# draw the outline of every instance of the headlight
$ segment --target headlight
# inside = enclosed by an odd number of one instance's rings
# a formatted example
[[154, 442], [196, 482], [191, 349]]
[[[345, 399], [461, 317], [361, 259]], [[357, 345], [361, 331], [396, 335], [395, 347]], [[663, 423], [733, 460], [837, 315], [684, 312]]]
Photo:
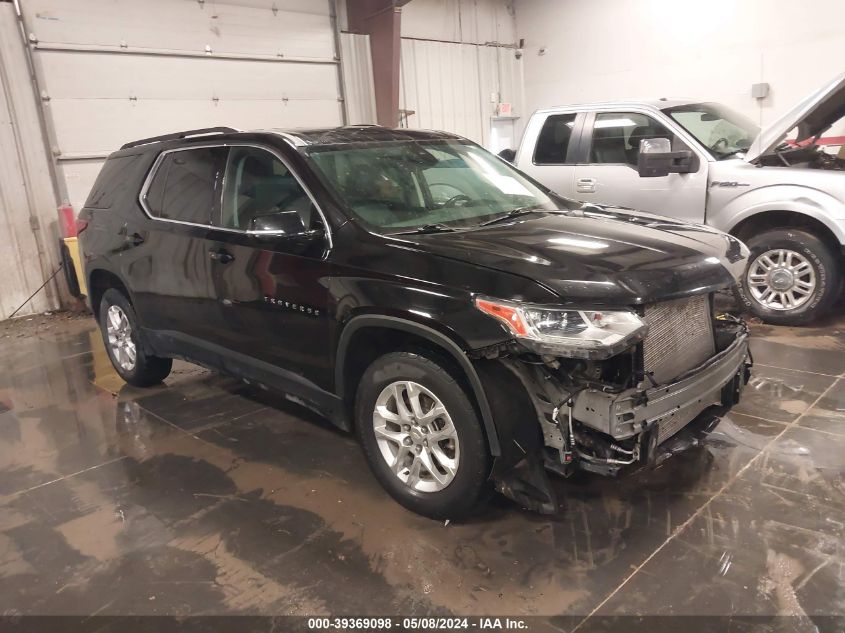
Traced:
[[501, 301], [478, 296], [474, 303], [479, 310], [497, 319], [508, 327], [511, 333], [530, 349], [539, 354], [576, 358], [605, 359], [621, 352], [642, 339], [649, 328], [635, 313], [626, 310], [614, 311], [577, 310]]

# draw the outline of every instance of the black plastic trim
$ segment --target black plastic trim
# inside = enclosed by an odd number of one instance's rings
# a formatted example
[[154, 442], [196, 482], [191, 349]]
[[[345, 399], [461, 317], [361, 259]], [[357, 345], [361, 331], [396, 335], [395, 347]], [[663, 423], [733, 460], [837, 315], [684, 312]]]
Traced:
[[266, 385], [289, 396], [291, 400], [307, 407], [326, 417], [339, 428], [349, 431], [351, 426], [341, 399], [299, 375], [277, 366], [243, 354], [222, 346], [175, 331], [155, 330], [141, 328], [142, 342], [157, 356], [178, 358], [201, 365], [220, 372]]

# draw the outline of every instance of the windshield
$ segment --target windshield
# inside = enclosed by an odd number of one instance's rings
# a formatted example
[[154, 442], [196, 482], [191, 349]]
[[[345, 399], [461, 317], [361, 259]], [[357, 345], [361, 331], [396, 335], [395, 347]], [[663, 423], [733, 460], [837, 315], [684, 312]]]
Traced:
[[448, 229], [476, 226], [480, 223], [517, 210], [551, 210], [570, 207], [572, 203], [545, 192], [506, 163], [476, 145], [461, 141], [437, 140], [433, 141], [396, 141], [313, 147], [308, 151], [310, 158], [347, 207], [359, 218], [379, 232], [394, 233], [432, 226]]
[[712, 152], [715, 158], [722, 159], [730, 157], [747, 150], [760, 132], [760, 128], [747, 118], [718, 103], [696, 103], [664, 109], [663, 111]]

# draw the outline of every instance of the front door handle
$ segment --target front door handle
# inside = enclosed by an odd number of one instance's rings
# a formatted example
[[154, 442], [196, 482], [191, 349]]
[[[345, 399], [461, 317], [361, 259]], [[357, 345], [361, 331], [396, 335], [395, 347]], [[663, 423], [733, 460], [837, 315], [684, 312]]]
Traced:
[[225, 264], [229, 263], [235, 259], [234, 255], [233, 255], [224, 249], [220, 249], [216, 250], [209, 250], [209, 257], [213, 260]]
[[595, 189], [596, 181], [594, 178], [579, 178], [576, 183], [576, 191], [579, 193], [595, 193]]

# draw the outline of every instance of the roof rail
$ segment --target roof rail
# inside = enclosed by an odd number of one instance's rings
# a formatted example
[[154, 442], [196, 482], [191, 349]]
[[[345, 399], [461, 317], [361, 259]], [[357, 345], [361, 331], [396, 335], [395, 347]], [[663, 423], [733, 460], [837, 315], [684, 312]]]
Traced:
[[235, 133], [240, 130], [229, 127], [210, 127], [168, 134], [142, 139], [121, 145], [121, 150], [135, 147], [156, 142], [161, 142], [165, 141], [182, 139], [192, 136], [196, 136], [214, 134]]

